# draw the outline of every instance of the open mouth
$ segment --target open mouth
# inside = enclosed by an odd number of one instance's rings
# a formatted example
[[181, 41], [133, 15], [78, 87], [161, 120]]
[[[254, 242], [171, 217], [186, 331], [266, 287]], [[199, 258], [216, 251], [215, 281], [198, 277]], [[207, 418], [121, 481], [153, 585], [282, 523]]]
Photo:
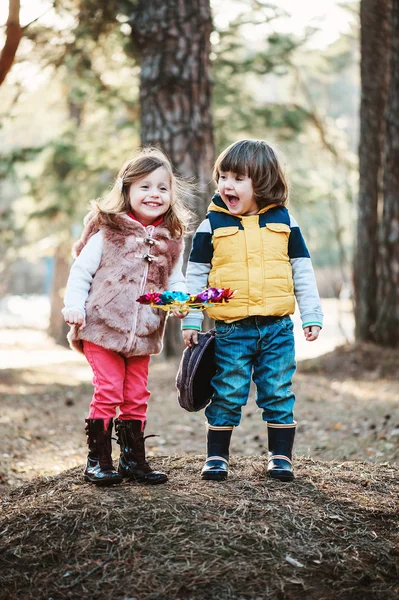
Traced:
[[237, 196], [230, 194], [225, 194], [225, 196], [229, 204], [234, 205], [235, 205], [239, 202], [239, 198]]

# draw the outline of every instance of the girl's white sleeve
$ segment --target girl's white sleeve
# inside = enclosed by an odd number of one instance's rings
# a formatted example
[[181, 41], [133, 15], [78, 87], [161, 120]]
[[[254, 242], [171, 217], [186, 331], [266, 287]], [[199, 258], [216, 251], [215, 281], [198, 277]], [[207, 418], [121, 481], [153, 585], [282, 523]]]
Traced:
[[187, 291], [186, 281], [185, 277], [182, 272], [183, 264], [183, 250], [178, 260], [178, 261], [172, 271], [168, 281], [168, 290], [173, 291], [178, 291], [186, 293]]
[[93, 278], [100, 264], [103, 248], [103, 233], [100, 231], [90, 238], [73, 264], [68, 279], [64, 299], [64, 303], [65, 307], [62, 311], [63, 314], [70, 311], [77, 311], [85, 316], [85, 306]]

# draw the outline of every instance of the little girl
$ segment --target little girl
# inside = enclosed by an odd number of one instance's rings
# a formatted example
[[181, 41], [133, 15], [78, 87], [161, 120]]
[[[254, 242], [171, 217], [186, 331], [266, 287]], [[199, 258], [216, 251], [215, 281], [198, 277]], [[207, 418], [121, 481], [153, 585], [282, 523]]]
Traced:
[[[65, 320], [71, 327], [68, 337], [71, 346], [84, 354], [93, 371], [94, 392], [86, 425], [89, 450], [86, 468], [84, 474], [87, 481], [100, 485], [118, 484], [125, 478], [151, 484], [165, 483], [168, 475], [151, 469], [145, 458], [144, 432], [149, 394], [147, 384], [150, 355], [160, 353], [165, 328], [166, 314], [136, 301], [139, 296], [152, 290], [186, 291], [185, 279], [182, 273], [183, 253], [183, 240], [188, 214], [182, 205], [182, 196], [187, 193], [188, 186], [174, 175], [169, 161], [161, 151], [150, 148], [141, 151], [123, 165], [113, 188], [107, 196], [92, 204], [94, 209], [85, 217], [82, 237], [74, 246], [75, 261], [71, 269], [66, 289], [63, 313]], [[111, 452], [111, 433], [117, 409], [120, 415], [115, 422], [117, 442], [121, 446], [118, 472], [114, 470]], [[185, 315], [175, 311], [175, 316], [181, 318]]]

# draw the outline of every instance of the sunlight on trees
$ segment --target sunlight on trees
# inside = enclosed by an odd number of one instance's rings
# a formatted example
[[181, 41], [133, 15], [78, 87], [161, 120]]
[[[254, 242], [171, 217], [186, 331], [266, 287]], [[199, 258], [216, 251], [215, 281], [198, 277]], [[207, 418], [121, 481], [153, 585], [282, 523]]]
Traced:
[[[313, 254], [322, 295], [351, 297], [352, 292], [352, 257], [354, 244], [358, 179], [359, 31], [358, 3], [354, 1], [326, 6], [324, 12], [309, 5], [301, 18], [299, 8], [288, 0], [274, 5], [257, 0], [229, 2], [214, 0], [210, 55], [211, 59], [213, 131], [216, 152], [229, 143], [243, 137], [261, 137], [278, 146], [285, 155], [291, 187], [291, 210], [301, 223]], [[38, 3], [34, 16], [22, 2], [22, 23], [34, 20], [24, 32], [13, 67], [1, 88], [0, 133], [2, 156], [0, 208], [5, 226], [0, 232], [0, 244], [3, 249], [1, 267], [6, 276], [3, 281], [4, 293], [9, 289], [15, 261], [25, 247], [37, 246], [51, 231], [52, 249], [45, 252], [54, 256], [62, 240], [76, 237], [89, 200], [105, 192], [111, 183], [121, 159], [140, 143], [140, 123], [146, 107], [140, 106], [140, 49], [129, 2], [115, 0], [100, 6], [93, 1], [68, 0], [62, 4]]]

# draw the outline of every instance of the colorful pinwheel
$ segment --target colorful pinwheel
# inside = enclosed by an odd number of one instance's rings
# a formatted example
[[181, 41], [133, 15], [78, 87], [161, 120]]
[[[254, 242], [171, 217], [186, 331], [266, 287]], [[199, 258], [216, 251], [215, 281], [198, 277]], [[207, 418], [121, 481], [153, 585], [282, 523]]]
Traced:
[[181, 292], [166, 291], [164, 292], [154, 292], [152, 291], [141, 296], [136, 300], [140, 303], [150, 305], [151, 307], [160, 309], [169, 312], [174, 310], [178, 310], [182, 312], [196, 310], [202, 311], [215, 304], [229, 301], [236, 293], [228, 288], [208, 288], [196, 295], [191, 295]]

